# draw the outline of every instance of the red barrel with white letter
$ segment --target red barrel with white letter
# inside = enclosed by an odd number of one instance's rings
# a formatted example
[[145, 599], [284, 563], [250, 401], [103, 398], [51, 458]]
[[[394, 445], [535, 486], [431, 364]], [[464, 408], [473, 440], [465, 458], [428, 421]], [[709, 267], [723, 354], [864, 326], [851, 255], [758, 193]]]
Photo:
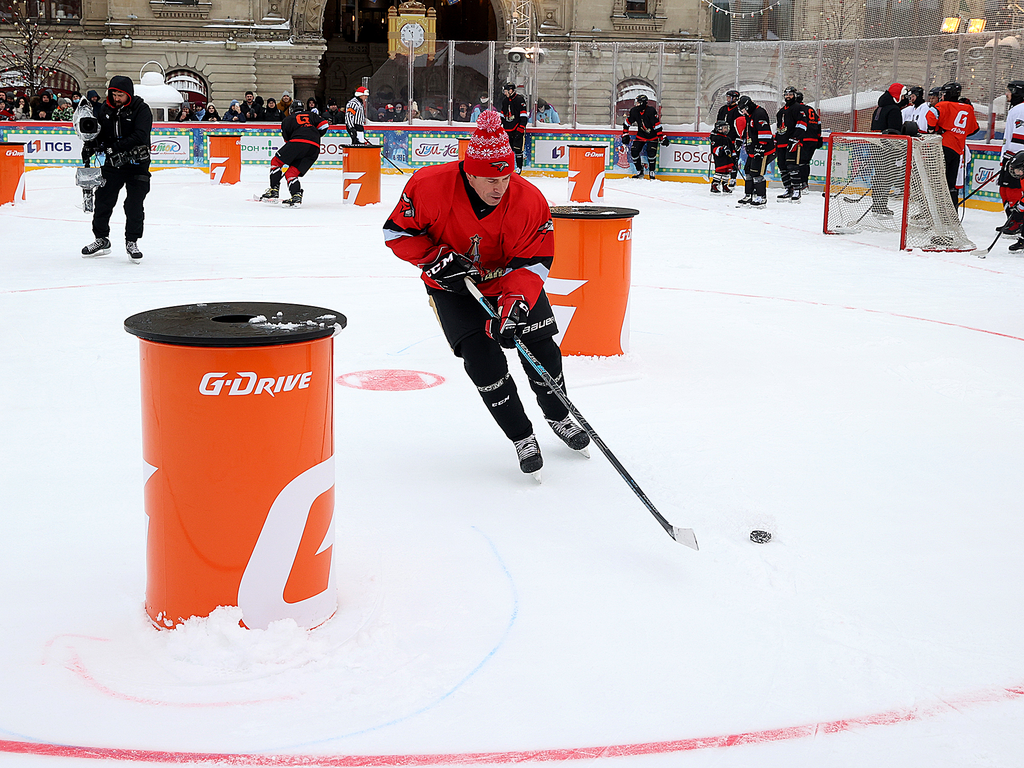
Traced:
[[561, 206], [551, 208], [554, 230], [554, 260], [544, 289], [553, 307], [561, 336], [558, 340], [562, 353], [568, 355], [607, 356], [628, 352], [631, 260], [632, 218], [640, 212], [635, 209], [594, 206]]
[[0, 205], [11, 203], [16, 203], [18, 199], [25, 200], [24, 175], [25, 165], [24, 161], [25, 153], [24, 143], [1, 142], [0, 147]]
[[595, 202], [603, 199], [604, 193], [605, 170], [607, 161], [607, 145], [569, 145], [568, 154], [569, 200], [573, 202]]
[[146, 610], [156, 627], [173, 627], [194, 616], [207, 617], [217, 606], [239, 606], [246, 628], [266, 628], [271, 622], [289, 618], [307, 629], [325, 622], [338, 608], [332, 564], [334, 525], [333, 337], [347, 322], [341, 314], [323, 308], [263, 302], [184, 305], [149, 311], [127, 318], [124, 329], [140, 338], [145, 511], [148, 517]]
[[361, 206], [379, 203], [381, 199], [380, 186], [381, 169], [380, 157], [381, 147], [373, 145], [343, 146], [343, 202]]
[[234, 184], [240, 182], [241, 162], [241, 136], [215, 133], [208, 133], [209, 146], [210, 178], [212, 183], [227, 184]]

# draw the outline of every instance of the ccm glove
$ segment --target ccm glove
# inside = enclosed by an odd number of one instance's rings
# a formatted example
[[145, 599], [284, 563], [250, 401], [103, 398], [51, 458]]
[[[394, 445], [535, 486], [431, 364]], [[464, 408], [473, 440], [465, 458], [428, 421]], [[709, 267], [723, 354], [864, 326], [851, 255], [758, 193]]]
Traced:
[[628, 146], [630, 142], [631, 137], [628, 135], [623, 135], [621, 139], [624, 146]]
[[447, 246], [439, 246], [436, 255], [431, 261], [420, 266], [424, 274], [435, 282], [444, 290], [464, 294], [468, 293], [463, 280], [467, 277], [474, 279], [478, 276], [478, 272], [464, 257]]
[[523, 296], [504, 294], [498, 299], [498, 317], [489, 319], [485, 327], [487, 335], [498, 342], [502, 347], [511, 349], [515, 347], [515, 338], [525, 330], [529, 307]]
[[661, 141], [661, 145], [665, 147], [669, 146], [670, 142], [670, 140], [669, 136], [665, 135], [663, 137]]

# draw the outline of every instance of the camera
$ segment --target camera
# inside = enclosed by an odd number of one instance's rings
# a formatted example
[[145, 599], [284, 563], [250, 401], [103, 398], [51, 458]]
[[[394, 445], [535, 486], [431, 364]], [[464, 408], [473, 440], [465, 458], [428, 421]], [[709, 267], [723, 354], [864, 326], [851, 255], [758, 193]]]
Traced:
[[526, 57], [526, 51], [523, 47], [515, 46], [508, 50], [507, 56], [509, 63], [521, 63]]

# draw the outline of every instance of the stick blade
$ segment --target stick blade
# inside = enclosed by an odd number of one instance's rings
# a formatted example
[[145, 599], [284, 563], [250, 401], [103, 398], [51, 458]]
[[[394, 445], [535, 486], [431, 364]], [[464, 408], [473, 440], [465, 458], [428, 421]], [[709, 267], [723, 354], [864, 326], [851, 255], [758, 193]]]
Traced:
[[676, 541], [699, 552], [699, 549], [694, 531], [688, 528], [681, 528], [673, 526], [670, 532], [670, 534]]

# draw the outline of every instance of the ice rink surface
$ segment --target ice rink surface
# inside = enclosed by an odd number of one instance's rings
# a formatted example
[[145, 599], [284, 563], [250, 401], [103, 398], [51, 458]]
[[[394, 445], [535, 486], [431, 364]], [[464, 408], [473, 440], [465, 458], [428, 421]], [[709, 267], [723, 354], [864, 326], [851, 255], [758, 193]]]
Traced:
[[[153, 176], [141, 265], [131, 265], [123, 251], [121, 210], [115, 212], [112, 256], [82, 260], [78, 250], [93, 238], [71, 168], [28, 172], [26, 203], [0, 208], [0, 307], [3, 319], [0, 388], [0, 584], [0, 766], [52, 768], [230, 760], [237, 765], [462, 765], [537, 762], [629, 768], [949, 768], [1020, 766], [1024, 747], [1024, 492], [1024, 260], [999, 244], [984, 262], [969, 254], [899, 252], [894, 237], [821, 235], [822, 197], [813, 192], [799, 206], [771, 199], [765, 211], [743, 210], [699, 184], [609, 180], [605, 205], [634, 207], [630, 352], [618, 358], [566, 358], [569, 396], [668, 520], [697, 531], [699, 553], [672, 541], [597, 450], [589, 462], [561, 445], [525, 396], [545, 457], [543, 485], [528, 479], [441, 336], [416, 271], [384, 247], [380, 227], [402, 190], [403, 176], [384, 176], [381, 205], [343, 206], [340, 172], [312, 171], [299, 211], [250, 201], [267, 185], [263, 170], [246, 168], [239, 186], [212, 186], [200, 170], [160, 171]], [[280, 621], [264, 631], [243, 631], [229, 608], [170, 632], [153, 629], [143, 609], [145, 569], [138, 341], [122, 329], [126, 316], [169, 305], [223, 301], [287, 301], [338, 309], [349, 324], [335, 339], [336, 409], [338, 614], [314, 632]], [[416, 391], [374, 391], [351, 386], [360, 371], [424, 371], [444, 383]], [[991, 242], [1000, 215], [971, 209], [964, 228], [981, 248]], [[566, 179], [533, 178], [553, 205], [567, 202]], [[275, 462], [275, 444], [239, 445], [256, 462]], [[753, 527], [775, 534], [769, 545], [749, 541]]]

